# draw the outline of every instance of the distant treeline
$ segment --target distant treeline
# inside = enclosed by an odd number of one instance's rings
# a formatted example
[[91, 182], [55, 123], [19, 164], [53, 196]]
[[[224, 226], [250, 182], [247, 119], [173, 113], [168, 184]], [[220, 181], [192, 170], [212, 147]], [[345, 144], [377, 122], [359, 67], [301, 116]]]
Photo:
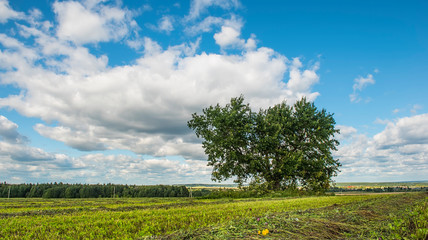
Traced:
[[0, 198], [50, 198], [101, 198], [124, 197], [189, 197], [189, 190], [184, 186], [154, 185], [143, 186], [135, 185], [98, 184], [94, 185], [84, 184], [69, 184], [57, 183], [35, 184], [14, 184], [0, 183]]
[[402, 187], [377, 187], [373, 188], [361, 187], [355, 187], [349, 186], [351, 187], [333, 187], [329, 189], [329, 192], [374, 192], [378, 193], [383, 192], [418, 192], [423, 191], [428, 192], [428, 187], [406, 187], [408, 186]]

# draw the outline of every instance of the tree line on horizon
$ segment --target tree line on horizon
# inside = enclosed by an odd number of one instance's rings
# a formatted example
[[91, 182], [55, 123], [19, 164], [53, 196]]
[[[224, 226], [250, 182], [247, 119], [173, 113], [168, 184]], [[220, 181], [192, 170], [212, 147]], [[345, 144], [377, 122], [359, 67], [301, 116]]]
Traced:
[[131, 197], [189, 197], [189, 190], [184, 186], [158, 185], [131, 185], [109, 184], [70, 184], [58, 183], [29, 184], [14, 184], [0, 183], [0, 198], [79, 198], [94, 198]]

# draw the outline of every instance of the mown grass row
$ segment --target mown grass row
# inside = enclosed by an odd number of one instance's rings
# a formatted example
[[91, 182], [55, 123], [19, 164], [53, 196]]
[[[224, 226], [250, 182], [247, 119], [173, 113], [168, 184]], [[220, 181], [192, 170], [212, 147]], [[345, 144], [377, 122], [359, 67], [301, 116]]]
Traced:
[[[286, 199], [255, 199], [235, 200], [229, 199], [207, 200], [183, 199], [119, 199], [95, 199], [83, 201], [69, 200], [32, 201], [27, 199], [21, 202], [17, 199], [0, 201], [0, 238], [10, 239], [131, 239], [151, 237], [164, 238], [162, 237], [182, 239], [186, 236], [192, 237], [191, 233], [196, 233], [194, 239], [207, 237], [197, 234], [199, 230], [228, 225], [241, 221], [258, 224], [266, 219], [295, 211], [309, 211], [316, 209], [358, 203], [380, 199], [388, 199], [392, 196], [380, 195], [362, 195], [360, 196], [345, 196], [313, 197]], [[238, 224], [236, 232], [244, 234], [250, 229], [253, 234], [264, 229], [247, 226], [243, 228]], [[263, 237], [275, 236], [276, 232], [274, 225], [265, 224], [266, 229], [271, 228], [270, 233]], [[8, 206], [13, 207], [14, 211], [11, 216]], [[49, 206], [49, 215], [46, 208], [39, 210], [41, 206], [45, 207]], [[254, 237], [261, 237], [256, 234]]]
[[[270, 213], [258, 218], [244, 218], [210, 227], [188, 231], [181, 231], [160, 237], [159, 239], [380, 239], [407, 239], [424, 240], [428, 239], [428, 195], [423, 193], [412, 194], [381, 195], [382, 197], [353, 202], [346, 204], [334, 204], [328, 207], [284, 212]], [[260, 231], [266, 229], [270, 232], [263, 236]]]

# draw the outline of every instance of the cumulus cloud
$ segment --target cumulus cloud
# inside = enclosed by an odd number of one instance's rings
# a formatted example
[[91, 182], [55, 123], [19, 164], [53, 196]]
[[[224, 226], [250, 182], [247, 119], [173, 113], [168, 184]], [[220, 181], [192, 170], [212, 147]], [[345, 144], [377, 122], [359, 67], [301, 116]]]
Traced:
[[[223, 47], [230, 46], [228, 47], [234, 46], [240, 48], [245, 44], [245, 40], [239, 39], [241, 29], [243, 24], [241, 19], [229, 10], [231, 10], [239, 6], [241, 4], [236, 0], [222, 0], [218, 1], [206, 0], [194, 0], [191, 4], [191, 8], [188, 16], [183, 19], [184, 27], [184, 32], [190, 36], [194, 36], [203, 33], [210, 32], [219, 28], [220, 31], [216, 33], [214, 37], [217, 44]], [[215, 7], [219, 7], [229, 13], [221, 16], [209, 15], [200, 19], [200, 14], [207, 12], [210, 7]], [[250, 44], [254, 43], [253, 37], [249, 39]]]
[[340, 160], [343, 165], [338, 178], [344, 181], [352, 181], [360, 178], [364, 176], [367, 181], [390, 181], [418, 179], [423, 180], [426, 178], [426, 173], [428, 170], [428, 128], [428, 114], [423, 114], [410, 117], [406, 117], [391, 121], [387, 124], [384, 130], [372, 137], [359, 133], [353, 127], [340, 127], [341, 130], [345, 128], [346, 136], [340, 141], [345, 144], [341, 145], [335, 155]]
[[28, 137], [21, 135], [18, 131], [18, 125], [0, 114], [0, 156], [6, 156], [16, 161], [24, 162], [43, 161], [50, 160], [54, 159], [53, 155], [47, 153], [41, 149], [28, 146]]
[[[99, 153], [83, 155], [79, 157], [72, 157], [61, 154], [48, 154], [39, 149], [28, 147], [33, 153], [28, 151], [18, 157], [6, 154], [5, 151], [0, 151], [0, 174], [11, 182], [22, 183], [23, 181], [28, 182], [52, 182], [57, 181], [83, 183], [105, 183], [107, 182], [127, 184], [157, 184], [160, 182], [167, 184], [187, 183], [191, 182], [206, 183], [210, 183], [210, 174], [213, 168], [206, 166], [206, 162], [195, 160], [186, 160], [157, 158], [143, 159], [138, 156], [132, 156], [120, 154], [116, 154], [108, 155]], [[9, 180], [6, 176], [10, 176]], [[1, 141], [0, 146], [3, 146]], [[37, 153], [37, 150], [42, 151]]]
[[354, 128], [354, 127], [342, 125], [337, 125], [336, 128], [340, 130], [340, 134], [336, 134], [338, 135], [334, 137], [339, 141], [344, 140], [351, 138], [356, 132], [357, 134], [357, 129]]
[[206, 9], [210, 7], [219, 7], [223, 9], [229, 9], [239, 7], [240, 4], [238, 0], [193, 0], [191, 3], [189, 14], [187, 18], [191, 20], [198, 18], [201, 14], [205, 13]]
[[[254, 109], [265, 108], [285, 100], [290, 103], [304, 96], [313, 101], [319, 94], [311, 89], [319, 80], [317, 72], [319, 63], [307, 66], [297, 57], [291, 60], [269, 48], [256, 46], [255, 35], [246, 40], [241, 38], [242, 21], [237, 17], [223, 18], [207, 17], [194, 28], [195, 32], [213, 31], [213, 27], [224, 27], [211, 35], [221, 47], [244, 50], [234, 54], [198, 52], [201, 36], [192, 42], [164, 47], [149, 36], [130, 40], [129, 35], [133, 15], [117, 6], [107, 6], [101, 1], [89, 0], [81, 2], [54, 2], [53, 7], [58, 22], [50, 25], [35, 11], [31, 21], [16, 25], [17, 35], [0, 34], [0, 43], [3, 48], [0, 52], [0, 82], [20, 89], [19, 93], [0, 98], [0, 107], [13, 109], [23, 116], [41, 119], [41, 123], [32, 127], [42, 136], [62, 142], [75, 149], [82, 151], [100, 151], [129, 150], [136, 154], [154, 156], [149, 160], [137, 156], [92, 154], [75, 157], [46, 152], [42, 149], [31, 147], [17, 131], [17, 125], [4, 118], [0, 118], [1, 152], [0, 168], [10, 169], [16, 172], [31, 172], [31, 176], [43, 179], [53, 179], [60, 176], [62, 170], [67, 169], [70, 177], [77, 179], [101, 179], [105, 175], [112, 179], [118, 174], [123, 181], [145, 174], [149, 175], [157, 169], [164, 171], [171, 169], [180, 170], [173, 176], [180, 180], [184, 176], [199, 178], [207, 177], [210, 169], [206, 167], [205, 156], [199, 139], [187, 128], [186, 123], [194, 112], [199, 112], [210, 105], [227, 103], [232, 98], [243, 94]], [[129, 44], [133, 41], [135, 48], [144, 48], [142, 54], [128, 64], [109, 66], [108, 55], [94, 54], [86, 44], [104, 41]], [[212, 6], [223, 8], [237, 7], [238, 1], [194, 1], [191, 12], [196, 18], [208, 8]], [[170, 160], [171, 156], [177, 157], [181, 160]], [[172, 30], [165, 24], [165, 31]], [[161, 175], [152, 176], [161, 180]]]
[[375, 84], [375, 81], [372, 74], [368, 74], [367, 77], [361, 77], [361, 76], [355, 79], [354, 78], [353, 93], [349, 95], [351, 103], [352, 102], [359, 102], [363, 99], [359, 96], [359, 92], [360, 92], [366, 87], [369, 85]]
[[213, 27], [218, 26], [219, 26], [225, 22], [226, 20], [223, 18], [211, 16], [208, 16], [203, 20], [197, 23], [197, 24], [186, 26], [186, 28], [184, 30], [187, 34], [192, 35], [196, 35], [198, 34], [212, 31]]
[[168, 33], [174, 30], [173, 23], [173, 21], [172, 17], [168, 16], [164, 16], [160, 19], [159, 23], [158, 28], [160, 31], [164, 31], [164, 32]]
[[395, 146], [399, 146], [411, 144], [428, 144], [428, 114], [423, 114], [410, 117], [401, 118], [395, 122], [389, 122], [386, 127], [384, 131], [374, 136], [374, 139], [379, 146], [383, 148], [387, 148]]
[[[19, 134], [17, 124], [0, 115], [0, 176], [12, 176], [8, 181], [19, 183], [23, 181], [38, 182], [51, 182], [55, 181], [95, 183], [106, 182], [144, 184], [153, 184], [161, 182], [168, 184], [184, 183], [189, 182], [209, 182], [209, 176], [211, 172], [211, 167], [206, 166], [206, 162], [197, 160], [188, 160], [157, 158], [142, 159], [140, 156], [132, 156], [120, 154], [111, 155], [107, 154], [88, 154], [77, 157], [73, 157], [63, 154], [49, 153], [39, 148], [29, 146], [28, 141], [21, 141], [28, 138]], [[165, 175], [168, 175], [168, 179], [165, 179]]]
[[372, 74], [368, 74], [366, 78], [362, 77], [356, 78], [354, 81], [353, 89], [356, 90], [360, 90], [360, 91], [367, 86], [371, 84], [374, 84], [375, 82]]
[[[18, 95], [13, 95], [0, 99], [0, 106], [16, 109], [21, 115], [41, 118], [47, 123], [56, 122], [56, 127], [45, 124], [39, 124], [34, 128], [39, 134], [65, 143], [69, 146], [81, 150], [127, 149], [140, 154], [150, 154], [155, 156], [182, 155], [189, 159], [194, 158], [204, 158], [199, 142], [192, 138], [192, 133], [186, 128], [186, 122], [193, 113], [218, 102], [225, 104], [230, 98], [244, 94], [249, 102], [256, 108], [269, 106], [284, 100], [293, 101], [305, 95], [313, 101], [318, 94], [311, 91], [311, 87], [318, 82], [317, 64], [306, 69], [298, 58], [291, 62], [285, 57], [268, 48], [263, 47], [251, 49], [239, 55], [195, 54], [196, 43], [178, 45], [164, 49], [149, 37], [144, 39], [144, 55], [133, 64], [111, 68], [107, 67], [107, 57], [103, 56], [97, 57], [89, 53], [88, 48], [71, 45], [32, 27], [21, 26], [21, 33], [35, 37], [40, 50], [36, 58], [45, 60], [46, 68], [40, 68], [29, 60], [26, 68], [19, 71], [10, 71], [0, 74], [1, 79], [7, 79], [7, 84], [15, 84], [25, 90]], [[289, 68], [289, 79], [285, 76]], [[24, 45], [15, 39], [17, 45]]]
[[13, 122], [12, 122], [5, 117], [1, 115], [0, 116], [0, 140], [11, 143], [22, 143], [27, 141], [26, 137], [23, 136], [18, 133], [17, 128], [18, 130], [18, 125]]
[[[299, 59], [293, 59], [288, 84], [283, 81], [289, 65], [287, 58], [266, 47], [247, 52], [242, 55], [193, 54], [186, 45], [177, 46], [164, 50], [152, 40], [146, 39], [145, 55], [139, 59], [135, 65], [122, 66], [98, 71], [96, 65], [85, 65], [93, 68], [92, 75], [87, 76], [70, 73], [65, 75], [45, 70], [14, 72], [4, 73], [2, 77], [13, 79], [14, 83], [25, 88], [26, 92], [0, 99], [0, 106], [6, 106], [16, 109], [23, 115], [38, 117], [47, 122], [58, 122], [60, 126], [51, 126], [41, 123], [34, 128], [42, 135], [63, 142], [70, 146], [80, 150], [99, 150], [113, 148], [127, 149], [135, 152], [160, 156], [181, 154], [187, 157], [201, 157], [200, 144], [196, 142], [180, 142], [178, 136], [193, 135], [186, 127], [186, 122], [192, 113], [217, 102], [226, 103], [230, 98], [244, 94], [255, 108], [266, 107], [286, 99], [292, 101], [306, 95], [311, 101], [319, 94], [310, 92], [310, 87], [318, 81], [315, 67], [305, 70]], [[72, 70], [80, 69], [75, 66]]]
[[174, 17], [166, 15], [163, 15], [158, 21], [156, 25], [150, 23], [146, 24], [147, 27], [152, 30], [165, 33], [168, 34], [174, 30], [174, 25], [175, 21], [176, 21]]
[[9, 2], [6, 0], [0, 0], [0, 23], [5, 23], [10, 19], [23, 19], [25, 16], [25, 14], [21, 12], [18, 12], [14, 10], [10, 7]]
[[224, 21], [220, 31], [214, 35], [215, 42], [223, 49], [231, 48], [236, 49], [241, 49], [252, 50], [256, 48], [255, 36], [253, 34], [247, 41], [240, 38], [241, 33], [241, 29], [243, 25], [242, 20], [236, 18], [235, 16], [230, 19]]
[[12, 144], [5, 142], [0, 142], [1, 149], [0, 154], [2, 155], [6, 155], [10, 156], [11, 159], [21, 162], [45, 161], [53, 160], [54, 156], [45, 152], [45, 151], [39, 148], [30, 147], [25, 145], [17, 144]]
[[[17, 40], [2, 33], [0, 33], [0, 46], [4, 46], [4, 50], [0, 52], [0, 67], [9, 71], [15, 69], [13, 68], [19, 69], [23, 69], [28, 67], [28, 65], [38, 59], [37, 53], [32, 49], [27, 47], [22, 43]], [[0, 82], [7, 82], [7, 79], [0, 79]]]
[[79, 2], [69, 1], [64, 2], [56, 2], [53, 4], [53, 8], [58, 20], [57, 36], [61, 39], [68, 40], [78, 44], [103, 42], [112, 40], [117, 41], [123, 38], [129, 31], [131, 27], [131, 23], [127, 17], [130, 13], [118, 7], [112, 7], [101, 4], [99, 1], [87, 1], [83, 4]]
[[80, 178], [86, 182], [93, 182], [97, 183], [101, 180], [105, 182], [109, 182], [143, 184], [153, 184], [161, 182], [168, 184], [173, 184], [190, 182], [209, 182], [209, 175], [211, 172], [211, 167], [207, 167], [205, 162], [190, 160], [183, 161], [158, 158], [144, 159], [138, 157], [123, 155], [88, 154], [78, 158], [72, 159], [77, 168], [69, 172], [69, 177], [72, 179]]
[[242, 45], [242, 40], [239, 38], [240, 34], [240, 29], [236, 29], [232, 27], [224, 26], [222, 26], [221, 31], [220, 33], [216, 33], [214, 36], [214, 38], [217, 44], [221, 46], [223, 48], [232, 45]]
[[319, 77], [316, 72], [319, 68], [319, 62], [317, 62], [312, 66], [309, 69], [301, 70], [303, 66], [299, 58], [294, 58], [291, 64], [290, 69], [290, 76], [289, 80], [287, 84], [288, 89], [292, 92], [297, 93], [297, 97], [302, 98], [300, 97], [306, 96], [309, 100], [313, 101], [319, 94], [318, 92], [311, 92], [311, 87], [319, 81]]

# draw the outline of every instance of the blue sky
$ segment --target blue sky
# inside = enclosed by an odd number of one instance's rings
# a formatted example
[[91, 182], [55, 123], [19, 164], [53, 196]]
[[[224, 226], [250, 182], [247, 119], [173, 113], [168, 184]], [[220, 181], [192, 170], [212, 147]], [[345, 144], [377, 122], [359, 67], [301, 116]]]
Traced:
[[304, 96], [333, 113], [341, 133], [337, 138], [342, 143], [334, 154], [343, 165], [335, 181], [407, 181], [428, 179], [428, 98], [426, 92], [428, 85], [428, 4], [424, 1], [268, 1], [209, 0], [105, 1], [97, 0], [75, 1], [50, 1], [0, 0], [0, 180], [14, 183], [29, 182], [112, 183], [145, 184], [210, 183], [210, 171], [200, 142], [186, 126], [191, 114], [216, 103], [224, 103], [242, 93], [254, 109], [269, 107], [284, 100], [290, 103]]

